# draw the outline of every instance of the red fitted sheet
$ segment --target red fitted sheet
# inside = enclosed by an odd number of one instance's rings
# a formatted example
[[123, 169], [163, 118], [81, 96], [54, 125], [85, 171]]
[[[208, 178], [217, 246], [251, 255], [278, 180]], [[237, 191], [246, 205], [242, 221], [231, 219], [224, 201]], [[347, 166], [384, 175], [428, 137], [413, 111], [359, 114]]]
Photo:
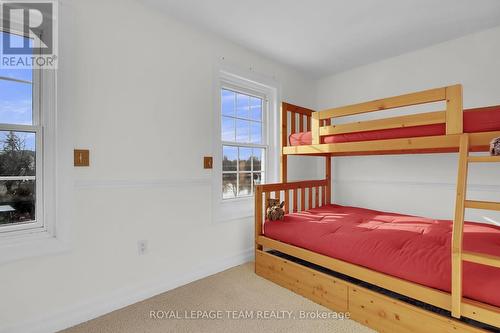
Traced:
[[[444, 135], [446, 133], [445, 124], [436, 124], [434, 125], [415, 126], [411, 127], [350, 133], [328, 136], [322, 138], [322, 143], [335, 143], [378, 140], [415, 137]], [[464, 132], [467, 133], [479, 132], [500, 131], [500, 105], [491, 107], [474, 109], [464, 110]], [[306, 145], [312, 145], [312, 139], [311, 132], [302, 132], [290, 135], [289, 139], [291, 146]]]
[[[284, 221], [266, 221], [264, 225], [264, 233], [267, 237], [361, 266], [423, 285], [449, 292], [451, 288], [451, 241], [452, 225], [450, 221], [424, 218], [337, 205], [329, 205], [300, 213], [286, 214]], [[500, 269], [471, 263], [463, 262], [464, 277], [463, 292], [465, 297], [500, 307]], [[464, 250], [500, 256], [500, 227], [484, 224], [466, 222], [464, 230]]]

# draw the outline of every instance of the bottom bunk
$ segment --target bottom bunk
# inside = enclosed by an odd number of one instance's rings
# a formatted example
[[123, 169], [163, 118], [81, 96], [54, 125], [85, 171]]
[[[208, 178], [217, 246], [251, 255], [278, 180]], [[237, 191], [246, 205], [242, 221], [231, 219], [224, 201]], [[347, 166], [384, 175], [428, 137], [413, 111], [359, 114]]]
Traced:
[[[488, 329], [498, 330], [500, 326], [500, 292], [498, 286], [500, 272], [499, 268], [464, 262], [462, 279], [463, 295], [460, 299], [460, 315], [453, 318], [442, 316], [452, 310], [456, 294], [450, 291], [452, 273], [451, 240], [454, 229], [451, 222], [330, 204], [330, 177], [327, 173], [327, 179], [289, 183], [258, 185], [255, 191], [255, 225], [256, 273], [285, 287], [337, 311], [349, 311], [355, 320], [381, 331], [392, 332], [479, 332], [485, 327], [477, 328], [454, 318], [465, 318], [488, 325]], [[464, 230], [464, 253], [481, 253], [491, 258], [496, 263], [500, 257], [500, 228], [493, 225], [477, 223], [466, 223]], [[265, 214], [269, 199], [284, 200], [285, 218], [281, 221], [266, 221]], [[340, 278], [311, 268], [315, 266], [393, 293], [389, 296]], [[423, 310], [394, 296], [399, 295], [426, 305]], [[300, 264], [276, 255], [276, 251], [300, 260]], [[440, 315], [429, 311], [429, 307], [441, 309]], [[422, 329], [412, 327], [419, 322]], [[437, 329], [428, 329], [436, 324]]]
[[334, 311], [348, 314], [348, 318], [356, 321], [381, 333], [418, 333], [441, 332], [468, 333], [491, 332], [500, 332], [495, 327], [470, 320], [458, 320], [451, 318], [449, 312], [428, 305], [363, 282], [296, 258], [275, 251], [267, 252], [256, 250], [255, 269], [256, 274]]

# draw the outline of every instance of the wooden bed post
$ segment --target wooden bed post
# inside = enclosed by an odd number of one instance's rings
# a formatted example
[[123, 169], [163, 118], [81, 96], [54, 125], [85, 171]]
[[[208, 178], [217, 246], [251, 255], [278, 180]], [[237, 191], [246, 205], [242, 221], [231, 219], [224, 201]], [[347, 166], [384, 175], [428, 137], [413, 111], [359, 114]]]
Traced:
[[463, 102], [462, 85], [457, 85], [446, 87], [446, 134], [463, 134]]
[[320, 144], [320, 132], [319, 130], [321, 125], [320, 124], [320, 112], [313, 112], [311, 116], [311, 127], [312, 139], [312, 143], [313, 145], [318, 144]]
[[452, 261], [452, 304], [451, 308], [452, 316], [456, 318], [461, 318], [462, 288], [462, 269], [463, 263], [462, 259], [463, 235], [464, 220], [467, 178], [468, 168], [469, 142], [469, 138], [468, 134], [462, 134], [460, 139], [459, 161], [456, 196], [455, 215], [453, 223], [452, 244], [452, 251], [451, 255]]
[[331, 156], [325, 156], [325, 179], [327, 180], [326, 191], [326, 204], [331, 204], [332, 202], [331, 198], [332, 186], [331, 168], [332, 164], [332, 160]]
[[283, 149], [288, 143], [288, 135], [287, 112], [287, 103], [282, 102], [281, 107], [281, 134], [280, 157], [280, 182], [283, 183], [287, 182], [287, 160], [288, 156], [283, 153]]

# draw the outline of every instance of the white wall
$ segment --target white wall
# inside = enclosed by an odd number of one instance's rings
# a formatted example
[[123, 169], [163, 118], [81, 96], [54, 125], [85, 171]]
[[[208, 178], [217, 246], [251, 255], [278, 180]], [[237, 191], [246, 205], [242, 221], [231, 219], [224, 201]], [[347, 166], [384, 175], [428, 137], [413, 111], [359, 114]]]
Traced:
[[[386, 60], [358, 68], [323, 79], [318, 84], [318, 103], [319, 109], [338, 106], [458, 83], [462, 83], [464, 88], [464, 107], [468, 108], [500, 104], [500, 28], [496, 28]], [[333, 164], [333, 178], [338, 181], [334, 185], [334, 198], [338, 203], [433, 217], [450, 219], [453, 215], [454, 196], [457, 168], [457, 154], [441, 154], [439, 155], [411, 155], [389, 156], [354, 157], [337, 158]], [[469, 193], [470, 197], [486, 200], [500, 200], [500, 167], [496, 165], [474, 165], [470, 172]], [[489, 218], [500, 222], [500, 216], [491, 212], [469, 211], [467, 217], [472, 220], [487, 222]]]
[[[283, 100], [309, 107], [315, 107], [314, 83], [305, 79], [298, 73], [242, 48], [187, 26], [133, 0], [63, 0], [60, 8], [61, 20], [61, 61], [59, 91], [61, 98], [59, 112], [72, 114], [73, 137], [61, 138], [74, 141], [74, 147], [89, 148], [91, 152], [91, 167], [74, 169], [74, 185], [71, 190], [75, 204], [71, 221], [73, 238], [70, 250], [65, 253], [22, 260], [0, 265], [0, 332], [49, 331], [67, 326], [250, 259], [253, 254], [253, 222], [250, 218], [221, 223], [211, 218], [211, 173], [202, 169], [202, 156], [212, 154], [212, 132], [214, 69], [221, 61], [274, 78]], [[306, 161], [303, 168], [299, 162], [293, 164], [291, 172], [294, 178], [311, 178], [317, 174], [314, 162]], [[137, 256], [137, 240], [149, 240], [149, 255]]]

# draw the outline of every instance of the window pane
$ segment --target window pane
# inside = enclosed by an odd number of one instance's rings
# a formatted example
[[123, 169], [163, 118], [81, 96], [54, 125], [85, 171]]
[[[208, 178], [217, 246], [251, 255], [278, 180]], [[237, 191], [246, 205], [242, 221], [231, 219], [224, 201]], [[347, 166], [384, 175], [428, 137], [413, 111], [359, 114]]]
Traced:
[[0, 123], [10, 124], [31, 125], [32, 123], [32, 85], [30, 84], [22, 83], [0, 79]]
[[8, 224], [32, 221], [35, 219], [35, 177], [36, 172], [35, 137], [34, 133], [0, 131], [0, 178], [0, 215], [0, 224]]
[[262, 123], [258, 122], [251, 122], [250, 125], [250, 129], [251, 143], [255, 143], [259, 144], [262, 143]]
[[239, 184], [238, 195], [241, 196], [251, 195], [252, 191], [251, 190], [251, 173], [240, 173], [239, 176]]
[[250, 99], [250, 111], [251, 119], [254, 120], [258, 121], [262, 121], [262, 101], [260, 98], [252, 97]]
[[250, 140], [250, 121], [236, 119], [236, 141], [239, 142], [244, 143], [248, 143]]
[[234, 118], [222, 117], [222, 121], [221, 128], [222, 133], [221, 135], [222, 141], [227, 141], [234, 142], [235, 140], [235, 120]]
[[[0, 77], [4, 77], [27, 81], [31, 82], [33, 73], [32, 69], [27, 65], [22, 65], [22, 68], [0, 68]], [[9, 39], [11, 46], [16, 47], [24, 47], [24, 41], [27, 41], [31, 47], [33, 44], [33, 40], [31, 39], [14, 34], [10, 34], [6, 33], [0, 31], [0, 49], [2, 48], [4, 36]]]
[[224, 146], [223, 149], [223, 171], [237, 171], [238, 149], [237, 147], [228, 146]]
[[0, 131], [0, 176], [35, 176], [35, 133], [19, 132], [14, 132]]
[[235, 173], [231, 174], [223, 174], [223, 185], [222, 183], [223, 189], [223, 198], [226, 199], [231, 198], [235, 198], [237, 195], [237, 178], [236, 180], [237, 174]]
[[253, 170], [256, 171], [260, 171], [264, 169], [262, 167], [263, 165], [265, 151], [264, 149], [254, 148], [253, 151]]
[[249, 105], [250, 99], [248, 95], [241, 94], [237, 94], [237, 117], [242, 118], [249, 119], [250, 117]]
[[235, 106], [236, 96], [235, 92], [223, 89], [222, 90], [221, 95], [222, 115], [230, 116], [235, 117]]
[[253, 173], [253, 179], [254, 185], [257, 185], [264, 184], [264, 179], [263, 181], [264, 174], [259, 172], [260, 173]]
[[35, 220], [35, 180], [0, 180], [0, 226], [3, 225], [18, 223], [33, 221]]
[[251, 166], [252, 148], [239, 147], [239, 171], [251, 171]]

